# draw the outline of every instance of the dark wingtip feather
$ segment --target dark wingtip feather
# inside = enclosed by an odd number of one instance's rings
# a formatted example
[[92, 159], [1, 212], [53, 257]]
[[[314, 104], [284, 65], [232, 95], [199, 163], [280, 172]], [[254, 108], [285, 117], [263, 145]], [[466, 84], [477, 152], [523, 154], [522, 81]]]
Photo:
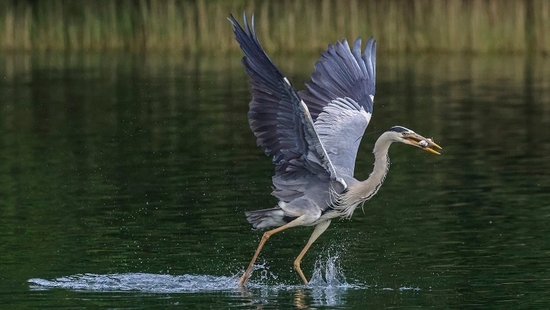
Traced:
[[238, 26], [240, 29], [240, 25], [239, 24], [232, 13], [230, 13], [228, 17], [227, 18], [227, 19], [232, 25], [234, 32]]
[[249, 105], [249, 124], [257, 139], [257, 144], [262, 147], [268, 156], [273, 156], [273, 161], [278, 164], [284, 156], [280, 155], [283, 150], [288, 148], [295, 149], [303, 137], [295, 137], [295, 115], [294, 106], [301, 101], [293, 88], [271, 60], [262, 47], [254, 29], [254, 14], [249, 20], [243, 12], [243, 23], [239, 24], [231, 14], [228, 19], [233, 25], [235, 37], [245, 55], [242, 59], [251, 85], [252, 100]]

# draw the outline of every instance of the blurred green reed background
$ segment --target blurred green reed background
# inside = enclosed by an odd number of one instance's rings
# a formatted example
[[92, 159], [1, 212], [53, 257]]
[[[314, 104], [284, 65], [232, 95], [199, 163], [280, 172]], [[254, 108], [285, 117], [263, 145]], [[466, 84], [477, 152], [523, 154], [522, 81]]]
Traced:
[[72, 50], [87, 51], [110, 50], [200, 52], [237, 50], [226, 17], [231, 12], [240, 19], [243, 11], [254, 12], [257, 19], [257, 30], [265, 48], [270, 52], [315, 51], [324, 49], [327, 44], [343, 37], [374, 36], [381, 42], [379, 49], [388, 52], [429, 52], [516, 53], [532, 52], [545, 54], [550, 52], [550, 0], [448, 0], [444, 1], [416, 0], [291, 0], [270, 1], [250, 0], [227, 1], [223, 0], [120, 0], [116, 1], [96, 0], [58, 0], [46, 1], [0, 1], [0, 51], [59, 51]]

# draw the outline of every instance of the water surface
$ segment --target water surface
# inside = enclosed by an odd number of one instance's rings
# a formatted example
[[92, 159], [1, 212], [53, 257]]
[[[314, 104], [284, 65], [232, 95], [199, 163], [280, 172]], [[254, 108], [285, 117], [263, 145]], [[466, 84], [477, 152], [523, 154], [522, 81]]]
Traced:
[[[272, 237], [263, 251], [248, 289], [239, 288], [235, 281], [245, 268], [261, 235], [247, 224], [243, 211], [274, 206], [276, 200], [269, 195], [273, 166], [256, 146], [246, 120], [248, 88], [238, 55], [202, 56], [115, 54], [0, 55], [0, 262], [0, 305], [6, 307], [179, 308], [283, 308], [287, 307], [346, 308], [546, 308], [548, 304], [550, 252], [550, 177], [550, 59], [515, 56], [462, 57], [456, 56], [380, 56], [374, 114], [358, 154], [357, 178], [367, 178], [372, 166], [371, 146], [384, 129], [400, 124], [433, 138], [445, 148], [442, 157], [401, 145], [391, 147], [392, 166], [388, 178], [376, 197], [356, 212], [352, 220], [334, 221], [301, 263], [306, 275], [314, 279], [312, 286], [302, 286], [291, 264], [311, 233], [311, 228], [297, 228]], [[298, 88], [307, 80], [316, 56], [273, 56]]]

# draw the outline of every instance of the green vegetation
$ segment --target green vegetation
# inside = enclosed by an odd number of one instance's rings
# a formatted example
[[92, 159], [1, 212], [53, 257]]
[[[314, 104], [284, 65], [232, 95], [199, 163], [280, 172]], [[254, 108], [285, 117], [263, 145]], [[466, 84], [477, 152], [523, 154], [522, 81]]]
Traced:
[[381, 42], [379, 49], [389, 52], [422, 52], [519, 53], [527, 52], [550, 53], [550, 2], [543, 0], [520, 1], [482, 0], [453, 0], [441, 1], [419, 0], [370, 0], [260, 1], [249, 0], [233, 1], [211, 0], [182, 1], [170, 0], [126, 0], [114, 1], [92, 0], [27, 1], [4, 1], [0, 3], [0, 51], [24, 51], [77, 50], [88, 51], [107, 50], [208, 52], [237, 50], [226, 17], [230, 13], [240, 16], [243, 11], [256, 14], [257, 30], [265, 48], [270, 51], [317, 51], [325, 48], [327, 44], [343, 37], [352, 38], [360, 35], [366, 37], [373, 35]]

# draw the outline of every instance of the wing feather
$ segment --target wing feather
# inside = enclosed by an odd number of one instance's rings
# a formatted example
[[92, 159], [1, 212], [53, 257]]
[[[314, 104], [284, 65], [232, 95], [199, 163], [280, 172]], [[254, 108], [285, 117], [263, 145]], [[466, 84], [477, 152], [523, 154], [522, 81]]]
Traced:
[[254, 31], [254, 17], [250, 26], [244, 14], [243, 21], [244, 29], [231, 14], [228, 19], [232, 23], [235, 36], [245, 55], [242, 61], [250, 79], [251, 91], [253, 99], [250, 103], [248, 116], [251, 129], [256, 137], [258, 145], [262, 147], [268, 156], [272, 156], [275, 167], [275, 175], [273, 179], [275, 187], [273, 194], [283, 200], [288, 201], [300, 196], [305, 189], [302, 185], [306, 180], [314, 178], [326, 182], [327, 189], [334, 182], [340, 183], [345, 188], [345, 183], [338, 175], [319, 137], [307, 105], [303, 102], [286, 77], [283, 76], [263, 50]]
[[375, 93], [376, 44], [373, 38], [368, 40], [364, 51], [361, 55], [361, 39], [357, 38], [351, 50], [348, 43], [345, 39], [329, 46], [315, 65], [315, 71], [312, 75], [311, 79], [306, 85], [307, 89], [298, 93], [308, 106], [320, 139], [326, 149], [331, 161], [339, 173], [344, 173], [349, 176], [353, 176], [355, 161], [360, 141], [369, 123], [373, 109], [373, 100]]

